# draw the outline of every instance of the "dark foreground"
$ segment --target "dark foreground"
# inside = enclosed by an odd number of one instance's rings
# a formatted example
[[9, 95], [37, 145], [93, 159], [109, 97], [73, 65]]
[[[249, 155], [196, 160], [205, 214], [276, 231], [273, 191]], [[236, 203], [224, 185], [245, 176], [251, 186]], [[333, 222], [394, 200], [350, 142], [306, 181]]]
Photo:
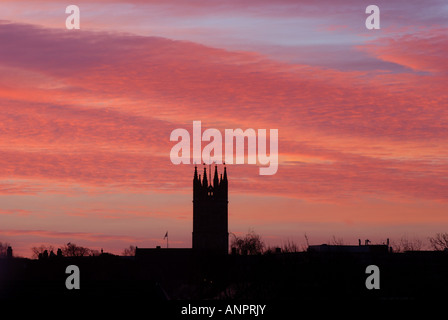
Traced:
[[[263, 255], [257, 256], [210, 256], [191, 253], [178, 255], [170, 254], [138, 258], [107, 255], [92, 257], [55, 257], [42, 260], [35, 260], [16, 258], [0, 259], [0, 301], [39, 299], [50, 301], [69, 299], [102, 299], [161, 302], [169, 300], [178, 300], [267, 301], [332, 301], [338, 299], [349, 301], [394, 301], [403, 300], [420, 301], [448, 297], [448, 252], [417, 252], [380, 254], [314, 253], [307, 252]], [[80, 269], [80, 290], [66, 288], [66, 267], [74, 264]], [[370, 265], [377, 265], [380, 271], [380, 289], [367, 289], [365, 283], [368, 276], [365, 268]]]

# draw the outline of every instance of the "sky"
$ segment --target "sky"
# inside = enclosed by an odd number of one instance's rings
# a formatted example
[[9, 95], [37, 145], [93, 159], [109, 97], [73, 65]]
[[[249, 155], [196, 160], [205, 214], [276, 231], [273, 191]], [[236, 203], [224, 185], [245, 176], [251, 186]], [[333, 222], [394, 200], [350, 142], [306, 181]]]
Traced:
[[[426, 240], [429, 236], [448, 231], [448, 61], [448, 2], [439, 0], [374, 1], [380, 10], [380, 30], [367, 30], [365, 8], [372, 3], [363, 0], [321, 1], [302, 0], [254, 1], [212, 0], [90, 1], [80, 0], [66, 4], [59, 1], [1, 1], [0, 13], [0, 242], [10, 242], [16, 256], [31, 257], [33, 246], [52, 245], [56, 248], [68, 242], [120, 255], [130, 245], [141, 247], [166, 246], [163, 237], [168, 230], [170, 247], [191, 247], [192, 217], [192, 184], [194, 165], [172, 164], [170, 133], [180, 127], [192, 132], [192, 121], [202, 121], [202, 129], [278, 129], [279, 165], [276, 175], [260, 176], [258, 165], [227, 165], [229, 184], [229, 238], [255, 231], [270, 246], [280, 246], [291, 240], [301, 246], [308, 244], [328, 243], [333, 237], [355, 245], [359, 239], [370, 239], [372, 243], [399, 242], [401, 238]], [[67, 30], [65, 7], [73, 3], [80, 7], [80, 30]]]

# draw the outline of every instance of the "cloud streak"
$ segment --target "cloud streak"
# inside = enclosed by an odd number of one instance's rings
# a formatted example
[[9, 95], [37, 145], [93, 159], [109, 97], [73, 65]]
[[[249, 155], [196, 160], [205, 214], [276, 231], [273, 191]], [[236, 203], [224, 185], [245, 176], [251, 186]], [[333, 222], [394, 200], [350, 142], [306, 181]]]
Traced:
[[[361, 192], [388, 193], [402, 183], [401, 193], [412, 196], [443, 198], [425, 185], [432, 180], [435, 188], [443, 188], [446, 182], [437, 175], [447, 170], [443, 145], [448, 135], [444, 125], [447, 118], [446, 108], [433, 98], [442, 99], [446, 94], [437, 82], [441, 75], [395, 74], [373, 73], [366, 79], [366, 73], [351, 71], [346, 72], [273, 61], [257, 53], [228, 51], [186, 42], [151, 37], [85, 32], [73, 36], [63, 32], [23, 25], [3, 24], [0, 29], [0, 39], [10, 44], [0, 50], [3, 63], [21, 70], [31, 70], [60, 84], [58, 88], [34, 88], [25, 105], [22, 98], [4, 100], [1, 126], [4, 153], [2, 169], [4, 175], [12, 174], [21, 178], [50, 179], [98, 184], [118, 183], [127, 186], [140, 183], [147, 189], [149, 176], [160, 186], [175, 189], [187, 182], [171, 183], [176, 175], [167, 157], [171, 146], [167, 138], [174, 128], [192, 125], [190, 121], [201, 119], [207, 125], [223, 129], [231, 127], [279, 128], [281, 151], [287, 175], [310, 181], [311, 185], [322, 185], [319, 181], [333, 181], [334, 188], [311, 188], [318, 195], [339, 196], [338, 189], [355, 194]], [[361, 49], [381, 57], [386, 47], [398, 57], [400, 45], [389, 45], [401, 41], [410, 45], [411, 40], [404, 36], [394, 40], [382, 39], [380, 48], [370, 44]], [[427, 52], [439, 52], [441, 32], [432, 37], [436, 42], [425, 40]], [[237, 183], [236, 189], [259, 192], [265, 187]], [[320, 158], [318, 163], [299, 164], [295, 159]], [[288, 194], [296, 188], [287, 187], [277, 192]], [[432, 140], [435, 146], [431, 149], [423, 145]], [[428, 84], [419, 84], [423, 77]], [[410, 155], [408, 150], [413, 147], [415, 151]], [[59, 104], [64, 96], [67, 102]]]

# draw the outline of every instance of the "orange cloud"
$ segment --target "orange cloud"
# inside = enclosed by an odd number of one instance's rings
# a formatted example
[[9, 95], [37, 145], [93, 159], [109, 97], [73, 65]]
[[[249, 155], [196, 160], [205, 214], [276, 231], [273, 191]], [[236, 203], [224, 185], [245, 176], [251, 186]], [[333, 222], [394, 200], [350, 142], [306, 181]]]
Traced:
[[447, 68], [446, 63], [446, 56], [448, 52], [447, 35], [448, 28], [426, 28], [422, 30], [411, 30], [404, 34], [400, 33], [398, 34], [380, 38], [360, 47], [362, 49], [374, 55], [382, 60], [392, 62], [412, 69], [416, 71], [425, 71], [433, 73], [444, 73], [446, 77]]
[[[190, 128], [192, 120], [203, 120], [204, 126], [220, 128], [278, 128], [280, 133], [280, 150], [285, 166], [274, 179], [279, 182], [292, 176], [307, 183], [307, 188], [297, 194], [293, 181], [266, 188], [272, 182], [236, 183], [235, 189], [251, 192], [270, 192], [316, 198], [340, 198], [340, 194], [381, 193], [397, 192], [409, 196], [442, 198], [437, 191], [446, 184], [439, 174], [447, 172], [443, 144], [447, 137], [443, 127], [448, 111], [433, 98], [447, 95], [432, 77], [403, 74], [372, 74], [370, 78], [360, 72], [345, 72], [277, 62], [255, 53], [226, 51], [187, 42], [156, 38], [85, 32], [73, 35], [58, 31], [21, 25], [3, 24], [2, 36], [11, 43], [8, 49], [0, 50], [1, 60], [20, 70], [27, 70], [39, 75], [27, 80], [32, 95], [21, 94], [26, 85], [4, 104], [3, 123], [3, 174], [23, 178], [50, 179], [98, 184], [118, 182], [123, 186], [140, 185], [146, 188], [189, 188], [188, 177], [172, 184], [179, 169], [170, 164], [168, 155], [171, 145], [168, 140], [169, 132], [178, 127]], [[297, 159], [309, 156], [320, 159], [304, 165]], [[42, 77], [55, 85], [35, 87]], [[425, 147], [423, 141], [434, 141], [433, 149]], [[418, 82], [422, 77], [429, 82], [425, 86]], [[234, 169], [237, 174], [248, 168]], [[400, 81], [400, 90], [393, 84]], [[439, 161], [434, 163], [437, 154]]]
[[[277, 174], [271, 177], [260, 177], [256, 166], [228, 166], [231, 197], [272, 197], [271, 202], [263, 207], [236, 202], [232, 213], [232, 227], [238, 232], [249, 223], [281, 224], [286, 228], [287, 222], [325, 224], [327, 228], [341, 223], [345, 226], [411, 223], [446, 224], [441, 212], [446, 208], [448, 161], [446, 124], [448, 117], [445, 67], [442, 63], [446, 50], [442, 28], [411, 36], [401, 35], [376, 40], [361, 48], [379, 59], [406, 67], [399, 72], [383, 70], [384, 63], [369, 71], [348, 71], [276, 61], [256, 52], [237, 52], [163, 38], [83, 31], [75, 34], [53, 29], [4, 22], [0, 26], [0, 42], [9, 44], [0, 47], [0, 68], [7, 77], [0, 78], [0, 196], [10, 202], [20, 197], [40, 197], [44, 194], [73, 194], [74, 185], [79, 186], [86, 194], [105, 193], [126, 195], [144, 190], [161, 194], [169, 191], [174, 197], [191, 193], [192, 166], [173, 166], [169, 158], [171, 130], [181, 127], [190, 130], [193, 120], [202, 120], [203, 128], [274, 128], [279, 129], [280, 166]], [[122, 243], [143, 241], [144, 236], [130, 237], [132, 227], [126, 226], [121, 238], [109, 230], [97, 233], [55, 232], [50, 218], [41, 222], [49, 228], [18, 228], [24, 222], [16, 218], [13, 209], [4, 207], [2, 217], [8, 217], [3, 236], [53, 240], [72, 238], [88, 241]], [[81, 209], [73, 205], [63, 212], [72, 223], [76, 218], [94, 219], [97, 230], [106, 230], [99, 221], [110, 223], [127, 220], [114, 205], [107, 203], [101, 208]], [[168, 203], [165, 212], [180, 231], [188, 224], [189, 203], [181, 212], [179, 204]], [[385, 206], [374, 204], [358, 205], [358, 200], [367, 198], [393, 203]], [[149, 218], [142, 210], [130, 210], [130, 217]], [[402, 203], [423, 201], [415, 212]], [[180, 240], [186, 246], [190, 238], [186, 236]], [[373, 207], [380, 213], [369, 216]], [[294, 206], [285, 205], [292, 198]], [[302, 201], [308, 206], [296, 205]]]

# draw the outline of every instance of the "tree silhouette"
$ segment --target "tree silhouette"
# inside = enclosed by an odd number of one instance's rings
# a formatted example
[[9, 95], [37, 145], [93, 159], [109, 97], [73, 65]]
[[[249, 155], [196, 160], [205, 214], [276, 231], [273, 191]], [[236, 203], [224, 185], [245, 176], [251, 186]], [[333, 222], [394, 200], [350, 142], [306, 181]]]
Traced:
[[433, 249], [437, 251], [448, 250], [448, 233], [437, 233], [434, 237], [430, 237], [429, 240], [431, 245]]
[[33, 247], [31, 248], [33, 255], [32, 253], [32, 257], [37, 259], [39, 256], [40, 255], [44, 254], [44, 253], [46, 250], [48, 254], [49, 253], [52, 251], [54, 251], [54, 247], [51, 245], [43, 245], [43, 244], [38, 247]]
[[392, 245], [394, 253], [395, 252], [418, 251], [420, 251], [422, 247], [422, 242], [421, 240], [416, 238], [412, 239], [408, 239], [407, 237], [402, 237], [398, 243], [395, 243]]
[[[300, 250], [300, 248], [298, 244], [293, 241], [292, 241], [288, 239], [282, 246], [282, 252], [289, 253], [299, 252]], [[302, 248], [305, 250], [306, 250], [306, 248]]]
[[340, 246], [344, 245], [344, 243], [343, 238], [337, 238], [335, 237], [337, 236], [333, 235], [331, 240], [328, 242], [332, 245], [340, 245]]
[[261, 240], [261, 236], [252, 231], [251, 231], [243, 237], [234, 236], [231, 244], [231, 248], [235, 248], [237, 254], [244, 254], [253, 255], [262, 253], [265, 246], [264, 242]]
[[73, 243], [68, 243], [63, 247], [62, 248], [62, 252], [64, 256], [69, 257], [79, 257], [91, 255], [94, 252], [90, 249], [85, 247], [79, 246]]
[[131, 245], [127, 248], [125, 248], [122, 254], [124, 256], [135, 256], [135, 252], [136, 250], [135, 246]]
[[6, 242], [4, 243], [0, 242], [0, 257], [3, 257], [7, 255], [7, 249], [10, 245], [10, 244]]

